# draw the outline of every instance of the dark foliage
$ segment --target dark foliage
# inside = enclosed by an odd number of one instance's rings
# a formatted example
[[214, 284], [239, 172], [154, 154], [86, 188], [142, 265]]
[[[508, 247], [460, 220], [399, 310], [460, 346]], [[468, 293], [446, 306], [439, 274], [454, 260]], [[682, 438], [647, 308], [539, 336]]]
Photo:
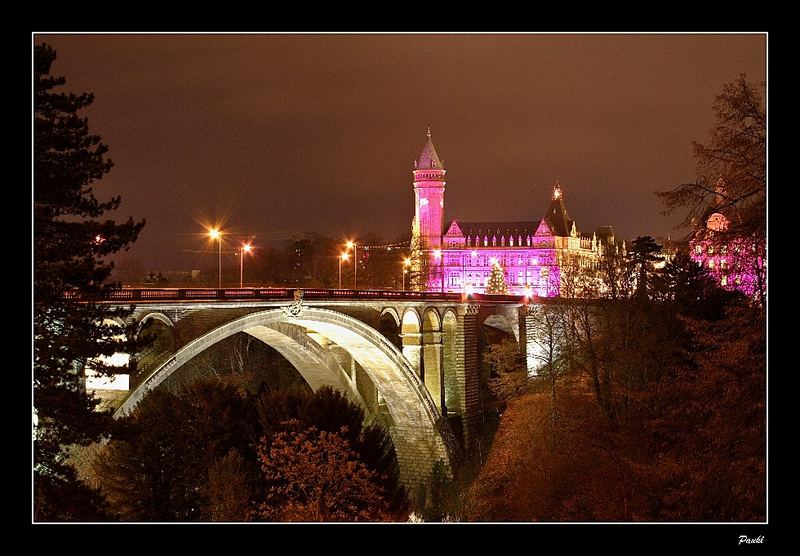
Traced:
[[399, 471], [393, 446], [387, 433], [378, 426], [363, 426], [364, 411], [330, 388], [322, 388], [315, 393], [299, 388], [268, 388], [253, 396], [228, 382], [215, 379], [196, 382], [178, 394], [160, 390], [148, 394], [132, 414], [121, 422], [111, 441], [95, 461], [95, 473], [113, 511], [123, 520], [146, 521], [192, 521], [204, 519], [243, 521], [267, 515], [259, 509], [268, 490], [256, 451], [269, 455], [271, 440], [286, 432], [299, 433], [311, 427], [318, 431], [338, 435], [364, 467], [393, 516], [402, 516], [407, 505], [404, 490], [399, 484]]
[[[96, 372], [114, 373], [96, 358], [136, 348], [133, 342], [117, 339], [120, 333], [132, 337], [131, 331], [109, 323], [126, 312], [89, 304], [76, 304], [65, 299], [65, 292], [76, 291], [85, 295], [96, 294], [112, 286], [104, 283], [113, 268], [103, 258], [125, 248], [136, 238], [144, 223], [130, 220], [122, 224], [98, 218], [120, 206], [120, 197], [101, 202], [94, 196], [93, 187], [114, 165], [104, 156], [108, 149], [97, 136], [90, 133], [87, 120], [77, 113], [92, 103], [93, 95], [55, 92], [65, 82], [65, 78], [50, 76], [50, 70], [57, 53], [46, 44], [34, 46], [34, 328], [34, 405], [38, 421], [34, 439], [35, 520], [78, 520], [82, 514], [76, 510], [78, 498], [92, 504], [97, 496], [83, 491], [65, 460], [67, 445], [87, 444], [98, 439], [108, 427], [109, 414], [95, 411], [98, 401], [86, 393], [83, 384], [83, 366], [89, 362]], [[95, 515], [86, 505], [85, 511]]]

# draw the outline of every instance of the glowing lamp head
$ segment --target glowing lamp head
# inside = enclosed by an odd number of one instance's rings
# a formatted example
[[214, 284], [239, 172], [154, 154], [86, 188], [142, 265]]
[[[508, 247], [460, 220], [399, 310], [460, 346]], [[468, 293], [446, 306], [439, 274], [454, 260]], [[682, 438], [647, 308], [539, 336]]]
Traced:
[[221, 236], [221, 232], [218, 228], [213, 228], [208, 231], [209, 237], [213, 240], [219, 239]]
[[438, 260], [439, 259], [442, 257], [442, 252], [440, 249], [436, 249], [433, 253], [435, 258]]
[[531, 298], [533, 295], [533, 290], [530, 286], [526, 286], [524, 289], [524, 296], [527, 298]]
[[346, 253], [341, 253], [340, 257], [342, 261], [348, 261], [349, 259], [349, 253], [348, 253], [344, 252]]
[[355, 244], [353, 241], [347, 241], [346, 246], [349, 249], [353, 249], [355, 245]]
[[558, 200], [563, 197], [562, 196], [562, 189], [560, 184], [557, 180], [554, 186], [552, 196], [552, 200]]
[[406, 267], [410, 267], [411, 265], [411, 259], [409, 258], [405, 258], [403, 262], [404, 266]]
[[242, 245], [242, 250], [247, 253], [250, 253], [252, 250], [252, 245], [248, 243], [249, 244], [246, 244]]
[[490, 264], [495, 265], [499, 264], [498, 263], [498, 259], [495, 257], [491, 257], [490, 260]]

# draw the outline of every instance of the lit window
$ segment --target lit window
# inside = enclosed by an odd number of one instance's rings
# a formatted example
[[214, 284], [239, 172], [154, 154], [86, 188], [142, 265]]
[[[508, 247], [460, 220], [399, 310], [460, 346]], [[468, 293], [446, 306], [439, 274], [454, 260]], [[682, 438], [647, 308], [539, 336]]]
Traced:
[[707, 250], [708, 254], [713, 254], [714, 252], [714, 247], [711, 245], [710, 244]]
[[721, 245], [721, 253], [723, 254], [727, 254], [727, 245], [723, 245], [722, 247]]
[[720, 261], [720, 268], [722, 269], [726, 269], [727, 267], [727, 261], [723, 259], [723, 260]]
[[708, 267], [709, 269], [713, 269], [715, 266], [714, 262], [713, 260], [709, 260], [708, 263]]
[[702, 247], [699, 245], [698, 244], [695, 248], [695, 253], [698, 255], [702, 254]]
[[727, 284], [727, 278], [726, 276], [722, 276], [720, 282], [722, 286], [726, 286]]

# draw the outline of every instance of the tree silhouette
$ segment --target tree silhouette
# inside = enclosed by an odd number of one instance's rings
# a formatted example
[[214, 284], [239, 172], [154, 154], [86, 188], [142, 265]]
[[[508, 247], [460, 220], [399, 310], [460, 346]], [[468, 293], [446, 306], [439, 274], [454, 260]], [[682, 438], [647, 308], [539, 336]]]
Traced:
[[688, 212], [682, 226], [705, 225], [700, 220], [711, 200], [720, 195], [715, 185], [719, 176], [724, 176], [726, 187], [719, 210], [731, 209], [737, 216], [732, 219], [730, 233], [738, 235], [764, 231], [766, 227], [766, 111], [759, 91], [765, 88], [765, 82], [748, 82], [743, 74], [735, 81], [724, 85], [722, 93], [715, 98], [714, 109], [716, 121], [711, 131], [711, 141], [706, 145], [693, 141], [694, 153], [697, 163], [698, 181], [682, 184], [672, 190], [658, 193], [670, 213], [679, 208], [688, 207]]
[[651, 236], [641, 236], [633, 240], [627, 254], [632, 270], [637, 277], [635, 295], [638, 297], [647, 297], [651, 288], [650, 279], [654, 269], [653, 264], [664, 259], [658, 254], [662, 246], [657, 244]]
[[134, 343], [119, 339], [121, 335], [133, 336], [132, 331], [109, 323], [111, 318], [123, 316], [124, 312], [88, 303], [79, 305], [64, 298], [69, 291], [91, 296], [111, 287], [103, 284], [114, 266], [104, 261], [104, 257], [127, 247], [136, 238], [144, 223], [131, 220], [121, 224], [109, 220], [98, 220], [103, 215], [120, 207], [119, 196], [103, 202], [94, 197], [93, 185], [111, 169], [113, 163], [104, 157], [108, 149], [97, 136], [90, 133], [87, 120], [77, 113], [92, 103], [93, 95], [55, 92], [66, 78], [48, 75], [57, 53], [49, 46], [41, 43], [34, 50], [34, 395], [34, 408], [36, 419], [34, 446], [35, 493], [34, 516], [36, 520], [92, 519], [97, 513], [89, 508], [82, 510], [71, 503], [81, 486], [76, 481], [74, 470], [66, 463], [66, 447], [71, 444], [87, 444], [98, 439], [107, 428], [109, 416], [95, 411], [98, 401], [84, 390], [83, 366], [90, 362], [96, 373], [113, 373], [97, 357], [132, 351]]

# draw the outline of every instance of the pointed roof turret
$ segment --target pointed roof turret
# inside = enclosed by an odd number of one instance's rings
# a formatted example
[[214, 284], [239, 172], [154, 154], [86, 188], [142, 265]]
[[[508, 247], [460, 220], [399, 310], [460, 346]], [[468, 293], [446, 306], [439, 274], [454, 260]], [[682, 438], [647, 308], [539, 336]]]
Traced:
[[570, 217], [567, 212], [563, 197], [562, 189], [558, 180], [556, 180], [551, 198], [551, 203], [544, 218], [550, 229], [554, 235], [562, 237], [567, 237], [571, 235], [574, 222]]
[[[721, 231], [727, 228], [731, 221], [736, 221], [739, 217], [736, 211], [735, 205], [728, 200], [727, 191], [727, 186], [725, 178], [721, 175], [716, 182], [714, 187], [715, 193], [713, 198], [701, 216], [701, 222], [705, 223], [707, 228], [717, 231]], [[692, 225], [697, 226], [699, 222], [693, 221]]]
[[430, 125], [428, 126], [427, 135], [428, 139], [420, 155], [415, 163], [415, 169], [420, 170], [427, 170], [431, 169], [440, 170], [444, 170], [443, 163], [439, 158], [431, 139]]

